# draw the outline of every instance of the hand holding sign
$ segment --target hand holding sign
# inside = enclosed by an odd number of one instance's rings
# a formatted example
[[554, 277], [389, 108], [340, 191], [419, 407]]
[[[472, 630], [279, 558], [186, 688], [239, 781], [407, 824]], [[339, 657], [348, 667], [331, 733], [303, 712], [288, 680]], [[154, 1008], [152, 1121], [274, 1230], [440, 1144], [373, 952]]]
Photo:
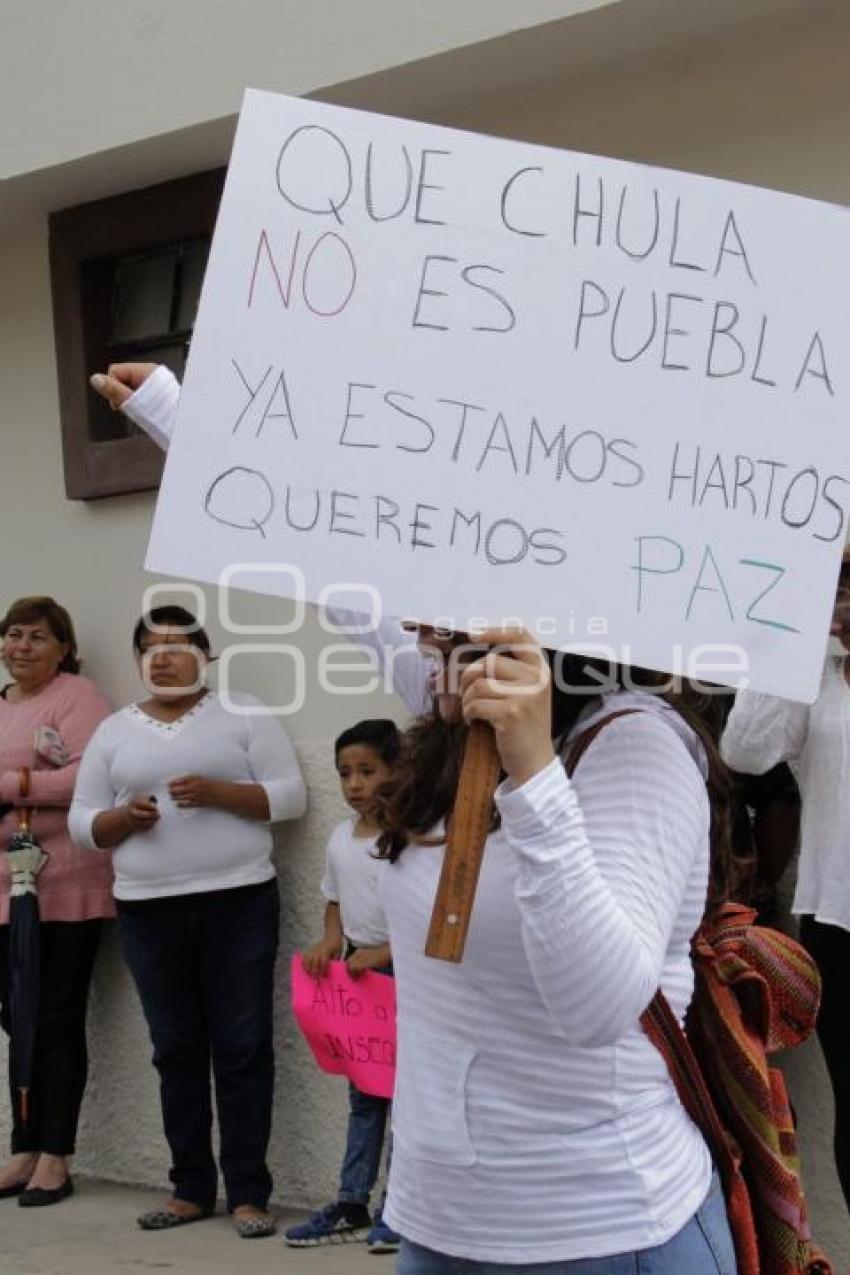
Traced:
[[346, 969], [352, 979], [357, 980], [365, 973], [372, 971], [380, 971], [390, 965], [391, 957], [388, 943], [376, 946], [359, 948], [353, 951], [345, 960]]
[[130, 396], [138, 389], [155, 369], [157, 365], [153, 363], [124, 363], [110, 365], [106, 373], [96, 373], [91, 376], [90, 382], [95, 391], [102, 396], [113, 410], [119, 410]]
[[464, 667], [459, 684], [463, 716], [470, 725], [456, 797], [448, 828], [448, 837], [425, 950], [429, 956], [457, 963], [462, 960], [486, 838], [491, 823], [494, 792], [502, 767], [515, 784], [523, 784], [555, 758], [551, 738], [551, 675], [541, 648], [531, 634], [519, 627], [504, 626], [475, 633], [475, 647], [490, 648]]
[[305, 973], [314, 979], [320, 979], [326, 977], [331, 963], [341, 958], [341, 944], [335, 941], [330, 941], [323, 939], [302, 953], [301, 958], [302, 967]]
[[502, 626], [475, 633], [475, 641], [491, 648], [488, 654], [468, 665], [460, 679], [463, 716], [468, 722], [477, 721], [489, 724], [493, 731], [503, 767], [514, 784], [520, 786], [554, 759], [551, 735], [551, 674], [540, 645], [531, 633], [518, 626]]

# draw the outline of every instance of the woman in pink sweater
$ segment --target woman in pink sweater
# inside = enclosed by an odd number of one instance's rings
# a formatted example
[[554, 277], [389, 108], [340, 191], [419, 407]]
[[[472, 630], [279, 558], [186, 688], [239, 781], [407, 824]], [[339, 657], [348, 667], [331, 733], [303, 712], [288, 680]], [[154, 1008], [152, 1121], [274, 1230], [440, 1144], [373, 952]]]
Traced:
[[[110, 706], [90, 680], [80, 676], [75, 634], [68, 612], [48, 596], [17, 599], [0, 622], [3, 662], [12, 680], [0, 691], [0, 811], [4, 811], [0, 823], [0, 1020], [7, 1029], [7, 1001], [10, 877], [3, 849], [17, 828], [16, 806], [31, 806], [33, 833], [49, 856], [38, 881], [42, 949], [41, 994], [33, 1080], [29, 1098], [28, 1119], [23, 1123], [10, 1065], [13, 1123], [11, 1157], [0, 1169], [0, 1199], [17, 1196], [19, 1205], [31, 1207], [55, 1203], [73, 1193], [67, 1158], [74, 1152], [77, 1123], [87, 1075], [85, 1024], [88, 989], [104, 917], [114, 916], [109, 858], [78, 850], [70, 841], [66, 822], [81, 754], [96, 727], [110, 713]], [[30, 770], [28, 796], [22, 799], [22, 770]]]

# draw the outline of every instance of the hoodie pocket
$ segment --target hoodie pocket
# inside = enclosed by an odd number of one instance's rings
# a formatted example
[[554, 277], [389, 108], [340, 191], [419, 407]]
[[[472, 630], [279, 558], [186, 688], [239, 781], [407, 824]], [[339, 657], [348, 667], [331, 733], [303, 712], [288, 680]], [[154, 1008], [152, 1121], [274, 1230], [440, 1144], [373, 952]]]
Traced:
[[393, 1136], [399, 1147], [414, 1157], [443, 1165], [470, 1166], [476, 1161], [467, 1123], [467, 1080], [476, 1052], [472, 1047], [449, 1038], [435, 1035], [418, 1027], [399, 1025], [397, 1074], [392, 1109]]

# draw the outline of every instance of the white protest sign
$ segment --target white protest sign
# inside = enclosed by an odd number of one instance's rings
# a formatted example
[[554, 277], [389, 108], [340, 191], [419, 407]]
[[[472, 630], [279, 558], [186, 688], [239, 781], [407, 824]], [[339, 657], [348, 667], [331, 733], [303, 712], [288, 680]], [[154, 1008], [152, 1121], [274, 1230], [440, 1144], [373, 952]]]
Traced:
[[259, 591], [286, 592], [289, 576], [275, 564], [296, 563], [312, 601], [331, 586], [363, 581], [379, 589], [386, 613], [465, 626], [472, 617], [521, 617], [547, 644], [611, 650], [622, 660], [665, 670], [736, 683], [747, 665], [752, 686], [802, 700], [816, 696], [850, 497], [850, 432], [846, 426], [850, 356], [850, 220], [841, 208], [733, 183], [485, 137], [251, 90], [246, 95], [209, 262], [184, 391], [146, 562], [150, 570], [215, 582], [233, 563], [259, 563], [237, 583]]

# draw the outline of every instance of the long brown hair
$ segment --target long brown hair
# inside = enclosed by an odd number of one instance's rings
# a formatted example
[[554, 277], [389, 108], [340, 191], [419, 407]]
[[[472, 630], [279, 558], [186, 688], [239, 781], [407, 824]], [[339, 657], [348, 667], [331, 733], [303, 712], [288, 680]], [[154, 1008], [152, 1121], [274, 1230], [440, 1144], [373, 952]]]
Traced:
[[74, 627], [68, 611], [51, 597], [46, 595], [34, 595], [20, 598], [13, 602], [0, 622], [0, 638], [5, 637], [8, 629], [16, 625], [46, 624], [57, 641], [68, 646], [68, 650], [58, 667], [59, 672], [78, 674], [81, 666]]
[[378, 855], [395, 862], [408, 844], [430, 833], [436, 824], [449, 816], [455, 800], [468, 727], [459, 722], [447, 723], [433, 712], [420, 718], [402, 735], [400, 756], [397, 762], [393, 779], [379, 791], [375, 818], [382, 830], [377, 842]]
[[[424, 839], [440, 821], [450, 817], [458, 785], [467, 728], [462, 722], [446, 723], [434, 712], [417, 720], [402, 737], [402, 751], [394, 779], [383, 791], [376, 816], [382, 829], [377, 845], [380, 856], [395, 862], [410, 843]], [[708, 912], [735, 894], [747, 866], [733, 858], [731, 833], [734, 805], [733, 786], [708, 723], [705, 697], [683, 680], [678, 691], [659, 691], [664, 675], [632, 667], [604, 665], [606, 675], [614, 676], [619, 684], [656, 693], [682, 716], [700, 740], [707, 760], [707, 788], [711, 812], [710, 841], [710, 875], [707, 908]], [[599, 684], [585, 670], [600, 666], [589, 660], [568, 653], [546, 652], [552, 664], [563, 668], [569, 662], [569, 685], [575, 689], [568, 695], [556, 685], [553, 692], [552, 738], [559, 747], [585, 707], [599, 695]], [[491, 827], [498, 827], [498, 816], [494, 808]], [[575, 690], [585, 684], [587, 691]]]

